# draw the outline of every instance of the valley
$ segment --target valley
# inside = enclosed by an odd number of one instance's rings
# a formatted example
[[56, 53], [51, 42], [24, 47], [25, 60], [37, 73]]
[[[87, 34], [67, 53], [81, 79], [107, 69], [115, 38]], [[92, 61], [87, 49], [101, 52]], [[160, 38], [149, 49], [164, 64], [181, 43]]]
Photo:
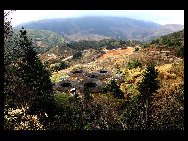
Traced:
[[[80, 17], [82, 18], [48, 19], [35, 21], [19, 25], [13, 28], [8, 35], [7, 39], [4, 39], [5, 82], [4, 119], [6, 130], [58, 130], [62, 131], [81, 130], [114, 130], [137, 131], [144, 130], [148, 131], [157, 130], [184, 130], [184, 26], [180, 25], [160, 25], [153, 22], [149, 22], [127, 18], [113, 17]], [[19, 30], [20, 26], [25, 26]]]
[[[135, 89], [137, 88], [137, 83], [142, 79], [142, 74], [146, 68], [147, 63], [151, 61], [159, 69], [160, 75], [166, 75], [170, 77], [174, 75], [176, 80], [178, 81], [174, 83], [178, 83], [182, 80], [173, 73], [163, 74], [165, 73], [164, 68], [168, 65], [172, 67], [176, 64], [181, 64], [180, 67], [184, 61], [182, 52], [182, 47], [184, 47], [184, 30], [167, 35], [163, 36], [147, 43], [136, 41], [126, 40], [128, 41], [109, 39], [105, 39], [97, 41], [80, 41], [76, 42], [64, 43], [64, 45], [54, 47], [45, 53], [38, 55], [43, 63], [43, 64], [47, 64], [47, 69], [52, 71], [51, 80], [54, 84], [62, 80], [61, 79], [68, 77], [67, 73], [73, 70], [79, 69], [83, 69], [91, 73], [97, 70], [106, 69], [112, 71], [110, 79], [119, 74], [123, 74], [126, 81], [119, 86], [124, 93], [125, 97], [129, 97], [129, 92], [126, 91], [130, 86], [135, 85], [134, 90], [135, 94], [139, 92]], [[138, 69], [132, 70], [127, 69], [127, 65], [131, 62], [135, 62], [136, 60], [142, 64], [142, 68]], [[60, 65], [63, 61], [66, 66], [64, 69], [60, 68]], [[81, 55], [77, 57], [74, 56], [79, 53]]]
[[[111, 78], [120, 73], [124, 74], [126, 81], [120, 85], [121, 90], [125, 92], [125, 97], [130, 94], [123, 88], [131, 85], [135, 86], [134, 90], [136, 91], [136, 85], [141, 79], [141, 75], [146, 66], [149, 61], [152, 61], [156, 66], [156, 68], [164, 68], [167, 64], [170, 65], [183, 62], [182, 55], [181, 48], [184, 47], [184, 30], [167, 35], [163, 36], [150, 42], [146, 43], [134, 40], [133, 41], [129, 40], [126, 41], [122, 40], [108, 39], [104, 39], [97, 41], [91, 41], [83, 40], [75, 42], [69, 42], [65, 43], [62, 39], [62, 44], [56, 44], [56, 46], [50, 48], [44, 53], [37, 54], [48, 70], [52, 71], [51, 80], [54, 84], [55, 83], [59, 82], [61, 78], [67, 77], [67, 73], [73, 70], [78, 69], [83, 69], [89, 72], [93, 72], [97, 70], [104, 69], [111, 70], [112, 74]], [[125, 76], [127, 72], [127, 66], [129, 62], [133, 62], [138, 60], [143, 65], [142, 70], [133, 70], [136, 72], [131, 72]], [[61, 61], [62, 62], [67, 65], [64, 69], [60, 68]], [[74, 57], [77, 53], [80, 53], [80, 56]], [[41, 40], [39, 44], [44, 44]], [[139, 77], [135, 76], [135, 74], [139, 74]], [[33, 35], [30, 32], [29, 35]], [[136, 77], [136, 79], [133, 78]], [[132, 82], [132, 84], [129, 83]]]

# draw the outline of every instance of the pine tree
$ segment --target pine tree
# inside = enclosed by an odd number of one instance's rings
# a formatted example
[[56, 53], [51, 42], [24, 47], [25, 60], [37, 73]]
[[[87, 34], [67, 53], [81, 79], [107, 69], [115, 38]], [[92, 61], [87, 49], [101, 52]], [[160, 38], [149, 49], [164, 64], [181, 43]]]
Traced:
[[[5, 109], [18, 107], [22, 104], [23, 100], [24, 99], [20, 97], [24, 96], [21, 94], [26, 93], [20, 89], [24, 87], [21, 82], [20, 80], [19, 73], [17, 70], [17, 68], [16, 63], [19, 57], [19, 56], [17, 53], [18, 48], [17, 47], [14, 41], [13, 34], [14, 33], [11, 25], [11, 21], [8, 19], [8, 15], [9, 15], [11, 11], [4, 11], [4, 62], [3, 60], [4, 66], [4, 70], [1, 72], [4, 72], [4, 107]], [[3, 70], [3, 67], [2, 68]]]
[[154, 93], [157, 93], [157, 91], [160, 87], [159, 82], [159, 80], [157, 80], [158, 76], [158, 70], [154, 68], [156, 67], [154, 66], [151, 62], [147, 64], [147, 67], [145, 72], [144, 72], [142, 81], [139, 84], [138, 91], [140, 92], [140, 96], [144, 99], [148, 98], [151, 102], [152, 101], [152, 97]]
[[152, 122], [151, 124], [152, 116], [151, 118], [152, 110], [152, 103], [154, 94], [158, 92], [156, 91], [160, 88], [159, 81], [158, 79], [157, 81], [158, 74], [158, 70], [156, 70], [154, 65], [151, 62], [147, 64], [147, 67], [145, 72], [144, 72], [142, 81], [140, 82], [138, 88], [137, 88], [140, 93], [139, 98], [138, 96], [138, 101], [143, 109], [143, 119], [145, 123], [145, 129], [150, 129]]
[[50, 108], [51, 110], [52, 94], [52, 86], [53, 86], [50, 80], [50, 74], [45, 68], [40, 60], [37, 56], [37, 54], [34, 47], [32, 45], [32, 41], [27, 38], [26, 32], [23, 27], [20, 31], [20, 38], [18, 42], [16, 43], [20, 46], [21, 52], [21, 59], [19, 63], [19, 70], [22, 75], [21, 76], [23, 82], [29, 90], [28, 96], [29, 98], [28, 105], [29, 103], [30, 111], [32, 112], [41, 113], [45, 113], [43, 112], [49, 113]]

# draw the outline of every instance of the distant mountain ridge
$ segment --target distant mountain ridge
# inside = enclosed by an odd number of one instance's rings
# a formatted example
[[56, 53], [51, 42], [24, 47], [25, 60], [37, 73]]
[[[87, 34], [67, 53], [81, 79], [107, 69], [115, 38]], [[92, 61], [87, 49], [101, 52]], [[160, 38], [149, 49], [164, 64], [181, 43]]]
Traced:
[[64, 37], [69, 41], [89, 40], [89, 41], [93, 40], [97, 40], [113, 38], [117, 40], [137, 40], [146, 42], [151, 41], [154, 39], [163, 35], [170, 34], [170, 33], [185, 29], [183, 25], [164, 25], [164, 26], [153, 22], [149, 22], [127, 18], [119, 17], [81, 17], [79, 18], [49, 19], [40, 20], [18, 25], [19, 26], [13, 27], [16, 28], [21, 28], [22, 26], [26, 29], [30, 29], [49, 30], [63, 36]]

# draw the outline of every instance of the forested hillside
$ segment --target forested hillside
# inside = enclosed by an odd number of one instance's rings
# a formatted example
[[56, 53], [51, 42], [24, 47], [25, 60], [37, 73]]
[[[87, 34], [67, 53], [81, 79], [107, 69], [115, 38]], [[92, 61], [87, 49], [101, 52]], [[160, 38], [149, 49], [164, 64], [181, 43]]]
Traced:
[[180, 30], [182, 31], [175, 32], [167, 35], [161, 36], [161, 37], [154, 40], [149, 43], [144, 44], [142, 47], [147, 49], [148, 48], [155, 50], [164, 51], [168, 51], [168, 53], [179, 57], [184, 57], [184, 30]]
[[86, 41], [86, 40], [75, 42], [71, 42], [66, 44], [66, 46], [67, 46], [73, 49], [78, 50], [83, 50], [92, 49], [90, 48], [95, 49], [104, 49], [102, 48], [110, 49], [125, 48], [129, 46], [133, 46], [145, 44], [144, 43], [140, 41], [136, 41], [132, 40], [134, 41], [129, 40], [125, 41], [123, 40], [107, 39], [102, 39], [104, 40], [96, 41]]
[[[28, 37], [32, 39], [34, 46], [38, 47], [38, 53], [43, 53], [50, 49], [51, 48], [55, 47], [56, 46], [60, 46], [64, 44], [65, 44], [65, 39], [60, 35], [51, 31], [47, 30], [39, 30], [27, 29]], [[19, 30], [20, 29], [15, 29], [13, 30], [14, 32], [14, 36], [17, 36], [18, 38]]]

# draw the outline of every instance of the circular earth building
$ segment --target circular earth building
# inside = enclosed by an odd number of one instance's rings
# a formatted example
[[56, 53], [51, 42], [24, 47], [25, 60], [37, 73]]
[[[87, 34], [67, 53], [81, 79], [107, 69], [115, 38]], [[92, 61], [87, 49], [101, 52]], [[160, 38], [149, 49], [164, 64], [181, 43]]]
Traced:
[[83, 93], [84, 87], [87, 87], [90, 93], [98, 93], [102, 92], [102, 91], [106, 84], [105, 82], [95, 79], [89, 78], [91, 79], [86, 79], [82, 81], [81, 80], [78, 84], [78, 88], [81, 93]]
[[99, 74], [104, 76], [105, 78], [110, 77], [110, 75], [113, 73], [109, 70], [105, 69], [102, 69], [95, 71], [95, 73], [99, 73]]
[[62, 80], [60, 81], [55, 84], [55, 88], [57, 91], [66, 92], [66, 93], [70, 91], [72, 89], [77, 87], [78, 81], [74, 79], [68, 78], [70, 79], [66, 78], [68, 79]]
[[90, 73], [89, 72], [86, 76], [85, 74], [85, 79], [90, 79], [103, 80], [105, 79], [105, 75], [104, 75], [94, 72]]
[[81, 78], [85, 76], [83, 75], [85, 75], [89, 72], [88, 71], [81, 69], [77, 69], [73, 70], [66, 74], [68, 75], [72, 78], [76, 78], [77, 77]]

